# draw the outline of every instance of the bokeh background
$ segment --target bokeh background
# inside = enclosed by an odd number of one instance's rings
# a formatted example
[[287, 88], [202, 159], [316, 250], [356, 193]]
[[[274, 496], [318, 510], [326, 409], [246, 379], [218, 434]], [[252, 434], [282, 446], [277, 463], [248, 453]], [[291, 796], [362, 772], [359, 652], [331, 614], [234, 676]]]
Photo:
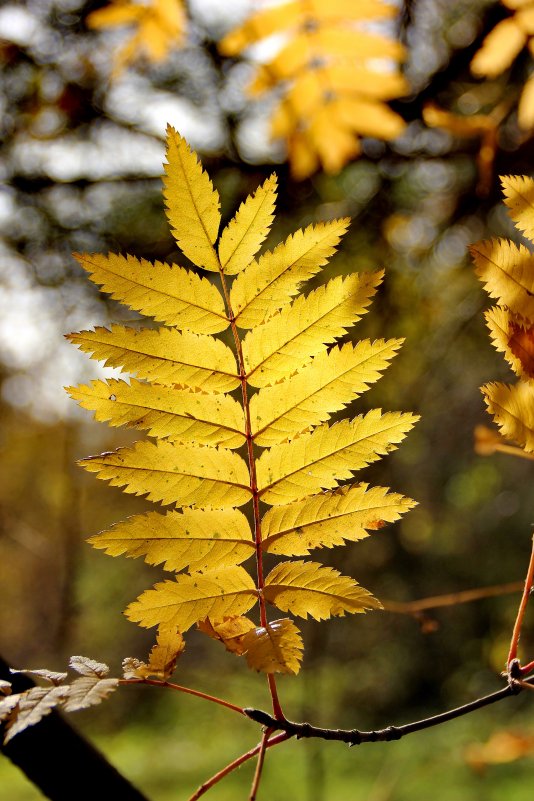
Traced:
[[[149, 506], [81, 473], [75, 459], [133, 441], [133, 435], [92, 422], [66, 395], [62, 387], [112, 372], [90, 361], [62, 339], [64, 333], [133, 317], [90, 285], [70, 253], [115, 251], [185, 264], [170, 235], [163, 209], [160, 180], [166, 122], [177, 128], [200, 153], [222, 198], [223, 219], [275, 169], [281, 186], [277, 219], [267, 246], [308, 223], [350, 214], [352, 226], [326, 275], [386, 267], [386, 279], [370, 312], [354, 331], [359, 338], [405, 336], [407, 342], [382, 380], [350, 409], [356, 414], [373, 407], [416, 411], [423, 418], [399, 450], [361, 475], [361, 479], [407, 494], [420, 503], [401, 523], [389, 526], [361, 543], [322, 554], [324, 561], [351, 574], [383, 600], [402, 601], [521, 580], [528, 560], [533, 516], [532, 463], [501, 454], [485, 457], [473, 451], [474, 426], [489, 422], [478, 386], [488, 380], [511, 378], [502, 358], [491, 348], [482, 316], [488, 303], [467, 254], [467, 244], [495, 235], [519, 238], [502, 204], [498, 175], [532, 173], [533, 139], [517, 125], [516, 104], [532, 63], [526, 50], [494, 80], [473, 79], [468, 66], [485, 35], [510, 12], [498, 3], [475, 0], [415, 0], [399, 5], [398, 33], [409, 50], [404, 70], [411, 93], [391, 105], [408, 122], [402, 135], [390, 143], [364, 138], [362, 156], [333, 176], [320, 172], [300, 183], [291, 178], [282, 143], [268, 140], [269, 103], [252, 104], [243, 93], [252, 69], [243, 59], [222, 59], [215, 41], [258, 5], [248, 0], [195, 0], [189, 3], [190, 37], [157, 64], [143, 59], [111, 78], [113, 58], [128, 32], [121, 28], [98, 32], [87, 27], [87, 15], [105, 3], [72, 0], [5, 1], [0, 8], [0, 127], [2, 142], [0, 205], [0, 450], [0, 653], [14, 666], [63, 669], [69, 654], [82, 653], [109, 663], [116, 672], [125, 656], [145, 657], [152, 638], [120, 615], [126, 604], [163, 573], [138, 561], [108, 558], [85, 544], [86, 536]], [[517, 592], [430, 612], [421, 619], [387, 612], [304, 625], [305, 659], [300, 677], [280, 679], [281, 696], [290, 717], [325, 725], [366, 728], [402, 722], [439, 711], [498, 688], [518, 599]], [[402, 742], [351, 749], [328, 743], [292, 743], [269, 754], [261, 797], [277, 801], [389, 801], [502, 799], [524, 801], [531, 796], [534, 740], [531, 699], [521, 697]], [[250, 725], [194, 699], [147, 688], [127, 688], [106, 704], [73, 720], [101, 746], [111, 760], [155, 801], [186, 798], [202, 780], [255, 742]], [[269, 706], [264, 681], [216, 644], [192, 633], [176, 680], [245, 705]], [[489, 166], [482, 178], [477, 162], [482, 139], [424, 124], [424, 109], [429, 100], [460, 116], [487, 115], [505, 100], [509, 106], [497, 129]], [[4, 758], [0, 756], [0, 798], [10, 801], [36, 801], [41, 794]], [[214, 801], [244, 797], [252, 772], [244, 768], [210, 793]], [[521, 647], [533, 659], [534, 629], [528, 620]]]

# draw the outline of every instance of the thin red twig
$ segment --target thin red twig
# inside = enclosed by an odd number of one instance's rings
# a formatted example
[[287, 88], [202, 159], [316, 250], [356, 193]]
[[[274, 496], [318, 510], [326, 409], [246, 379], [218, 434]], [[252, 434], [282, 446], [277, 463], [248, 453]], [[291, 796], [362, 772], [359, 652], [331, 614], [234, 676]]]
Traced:
[[269, 738], [272, 733], [272, 729], [267, 728], [264, 732], [261, 740], [257, 763], [249, 797], [249, 801], [255, 801], [258, 790], [265, 758], [266, 749]]
[[[529, 564], [525, 580], [524, 588], [514, 625], [507, 661], [507, 668], [510, 670], [512, 662], [517, 659], [518, 646], [524, 619], [530, 593], [534, 584], [534, 537], [533, 535], [531, 552]], [[528, 673], [531, 669], [531, 663], [524, 668], [522, 668], [522, 672], [529, 668]]]
[[161, 687], [166, 687], [188, 694], [196, 696], [220, 705], [226, 708], [244, 715], [244, 709], [225, 700], [212, 695], [164, 680], [151, 679], [145, 678], [133, 678], [131, 679], [119, 679], [119, 684], [123, 685], [134, 684], [142, 684]]
[[[194, 794], [190, 797], [188, 801], [196, 801], [217, 783], [227, 775], [244, 763], [258, 754], [262, 746], [263, 738], [262, 742], [230, 763], [200, 786]], [[265, 749], [269, 748], [291, 738], [292, 735], [282, 732], [266, 742]]]

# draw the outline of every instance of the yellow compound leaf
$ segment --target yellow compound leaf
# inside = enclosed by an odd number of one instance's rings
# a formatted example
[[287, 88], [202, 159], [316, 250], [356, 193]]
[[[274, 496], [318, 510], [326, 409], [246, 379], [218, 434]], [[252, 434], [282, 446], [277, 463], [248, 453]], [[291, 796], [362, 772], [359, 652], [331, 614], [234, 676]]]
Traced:
[[172, 49], [182, 46], [185, 32], [185, 13], [181, 0], [146, 0], [142, 3], [119, 0], [113, 0], [109, 5], [94, 11], [86, 17], [86, 22], [90, 28], [103, 28], [127, 25], [134, 27], [134, 33], [114, 57], [114, 72], [115, 78], [128, 65], [137, 60], [140, 54], [144, 54], [151, 61], [158, 62], [164, 60]]
[[103, 360], [106, 365], [117, 367], [151, 381], [170, 386], [180, 384], [209, 391], [226, 392], [240, 386], [235, 356], [227, 345], [211, 336], [165, 328], [156, 330], [148, 329], [137, 330], [126, 326], [112, 325], [110, 329], [99, 327], [94, 330], [70, 334], [67, 338], [96, 360]]
[[[253, 579], [240, 565], [255, 554], [303, 556], [316, 547], [329, 547], [361, 539], [411, 509], [415, 502], [380, 487], [338, 485], [354, 473], [394, 449], [417, 419], [414, 415], [377, 410], [330, 426], [325, 422], [378, 380], [402, 342], [395, 339], [331, 345], [364, 315], [382, 278], [382, 271], [339, 276], [295, 299], [301, 284], [316, 276], [335, 251], [349, 223], [345, 218], [300, 229], [271, 251], [256, 256], [272, 225], [277, 183], [274, 175], [244, 201], [217, 241], [220, 223], [219, 198], [196, 156], [176, 132], [169, 127], [165, 187], [168, 216], [178, 244], [194, 265], [218, 272], [221, 290], [181, 267], [115, 255], [77, 256], [96, 284], [134, 310], [158, 320], [161, 325], [139, 329], [120, 325], [72, 334], [69, 338], [88, 354], [139, 378], [100, 380], [69, 389], [70, 395], [102, 421], [145, 430], [156, 439], [81, 460], [82, 467], [129, 493], [183, 510], [138, 514], [90, 538], [90, 544], [112, 556], [125, 555], [173, 571], [189, 571], [144, 592], [125, 610], [126, 617], [144, 627], [159, 626], [158, 638], [147, 662], [131, 657], [123, 662], [125, 679], [168, 678], [183, 647], [182, 633], [194, 625], [235, 654], [245, 655], [250, 668], [269, 673], [298, 673], [303, 640], [289, 619], [267, 621], [266, 601], [297, 615], [319, 619], [381, 607], [378, 601], [351, 579], [321, 565], [299, 561], [277, 565], [265, 580], [259, 557]], [[295, 125], [289, 108], [283, 124], [301, 159], [299, 169], [315, 168], [320, 156], [325, 166], [337, 167], [360, 147], [355, 128], [372, 130], [395, 118], [377, 102], [401, 85], [397, 75], [359, 91], [349, 88], [348, 61], [336, 59], [322, 63], [321, 70], [347, 90], [342, 98], [322, 99], [306, 126]], [[333, 0], [328, 6], [309, 0], [307, 7], [320, 23], [320, 36], [312, 24], [301, 27], [303, 4], [298, 0], [297, 34], [292, 51], [298, 63], [308, 26], [309, 39], [349, 43], [347, 32], [335, 30], [337, 23], [381, 16], [374, 0], [364, 0], [356, 6], [345, 0]], [[84, 675], [69, 700], [70, 708], [82, 708], [107, 693], [107, 667], [76, 656], [71, 665]], [[506, 311], [509, 352], [517, 354], [530, 335], [526, 325]], [[19, 713], [19, 701], [0, 697], [0, 716], [14, 721]], [[251, 530], [252, 502], [257, 498], [273, 507]], [[356, 32], [368, 40], [362, 52], [376, 52], [381, 36]], [[260, 627], [245, 615], [260, 600]], [[358, 74], [362, 80], [374, 70], [362, 57]], [[309, 103], [318, 97], [311, 82]], [[227, 394], [239, 389], [241, 402]], [[233, 332], [217, 338], [232, 323]], [[242, 340], [238, 330], [249, 329]]]
[[515, 16], [499, 22], [484, 40], [482, 46], [477, 52], [471, 62], [471, 71], [475, 76], [493, 78], [497, 76], [510, 66], [516, 57], [526, 44], [527, 38], [525, 33], [517, 23]]
[[252, 669], [269, 674], [278, 673], [295, 675], [299, 672], [302, 659], [303, 645], [302, 638], [296, 625], [290, 620], [286, 618], [267, 623], [265, 627], [255, 628], [245, 635], [243, 642], [248, 666]]
[[263, 547], [266, 551], [277, 555], [294, 556], [308, 555], [311, 549], [322, 547], [332, 547], [367, 537], [370, 531], [381, 529], [386, 523], [395, 521], [416, 505], [414, 501], [396, 493], [390, 493], [385, 487], [371, 487], [367, 484], [347, 485], [332, 492], [325, 492], [302, 501], [272, 508], [262, 518]]
[[236, 509], [207, 510], [185, 509], [181, 512], [169, 512], [165, 515], [153, 512], [133, 517], [89, 538], [88, 542], [96, 548], [102, 549], [111, 556], [126, 555], [133, 558], [144, 557], [148, 564], [157, 565], [161, 563], [164, 569], [178, 571], [187, 568], [191, 571], [207, 570], [216, 565], [222, 567], [238, 565], [254, 554], [254, 544], [251, 530], [246, 517]]
[[196, 623], [209, 617], [215, 621], [222, 621], [226, 617], [244, 614], [252, 608], [257, 600], [257, 591], [253, 580], [242, 567], [230, 567], [205, 573], [181, 574], [176, 577], [176, 581], [166, 581], [141, 594], [138, 599], [128, 606], [125, 613], [128, 618], [146, 628], [163, 624], [174, 627], [183, 633]]
[[514, 313], [534, 320], [534, 257], [524, 245], [517, 246], [508, 240], [500, 239], [481, 242], [471, 246], [470, 250], [474, 260], [477, 274], [484, 284], [486, 291], [501, 304], [505, 305]]
[[219, 45], [222, 53], [235, 56], [260, 41], [276, 35], [281, 43], [278, 51], [273, 57], [255, 62], [255, 74], [248, 91], [255, 97], [274, 90], [280, 100], [271, 119], [271, 137], [285, 139], [293, 177], [302, 180], [321, 166], [328, 172], [335, 173], [360, 153], [359, 136], [375, 136], [382, 139], [393, 139], [404, 129], [404, 121], [380, 101], [407, 94], [407, 84], [396, 68], [405, 56], [404, 47], [397, 41], [373, 31], [370, 24], [398, 14], [398, 7], [391, 3], [368, 0], [356, 3], [345, 0], [334, 0], [330, 3], [309, 0], [278, 3], [254, 14], [242, 25], [229, 33]]
[[257, 462], [257, 476], [260, 498], [271, 505], [286, 504], [313, 494], [321, 490], [335, 488], [342, 479], [352, 478], [352, 473], [378, 459], [396, 448], [417, 420], [417, 416], [407, 413], [390, 412], [382, 415], [380, 409], [373, 409], [365, 415], [357, 417], [353, 420], [343, 420], [331, 426], [324, 424], [290, 442], [274, 446], [262, 454]]
[[402, 340], [378, 340], [374, 342], [363, 340], [354, 345], [349, 343], [318, 355], [297, 374], [274, 386], [261, 389], [250, 401], [250, 415], [254, 440], [258, 445], [269, 446], [279, 443], [329, 419], [332, 414], [343, 408], [382, 376], [380, 371], [385, 369], [402, 343]]
[[534, 452], [534, 383], [530, 381], [520, 381], [512, 386], [497, 382], [487, 384], [481, 388], [490, 414], [498, 425], [501, 433], [505, 438], [517, 442], [528, 453]]
[[237, 324], [240, 328], [253, 328], [263, 322], [289, 303], [298, 290], [300, 284], [312, 277], [324, 266], [335, 252], [341, 238], [348, 228], [349, 218], [309, 226], [304, 230], [300, 229], [273, 250], [265, 253], [257, 261], [253, 261], [235, 281], [232, 287], [230, 298]]
[[219, 272], [220, 264], [213, 246], [218, 234], [221, 216], [219, 196], [207, 174], [203, 169], [195, 153], [191, 151], [186, 141], [169, 125], [168, 130], [167, 162], [165, 166], [164, 193], [167, 209], [167, 215], [174, 236], [180, 249], [195, 265], [214, 272]]
[[344, 616], [345, 612], [354, 613], [362, 613], [368, 610], [382, 608], [379, 601], [353, 579], [342, 575], [336, 570], [317, 563], [297, 560], [292, 562], [284, 562], [276, 566], [267, 577], [265, 581], [264, 594], [267, 601], [275, 605], [283, 611], [305, 618], [309, 615], [318, 621], [334, 616]]
[[510, 216], [518, 228], [525, 233], [526, 236], [534, 241], [534, 179], [527, 176], [502, 176], [501, 181], [505, 197], [505, 202], [509, 209]]
[[220, 640], [228, 651], [237, 655], [242, 655], [246, 649], [243, 644], [246, 634], [250, 631], [255, 629], [255, 624], [248, 618], [244, 616], [236, 616], [227, 618], [220, 622], [213, 623], [208, 619], [199, 622], [197, 625], [198, 630], [206, 634], [213, 639]]
[[243, 341], [243, 353], [247, 379], [252, 386], [263, 387], [289, 376], [307, 363], [315, 355], [326, 349], [327, 344], [346, 333], [347, 329], [362, 317], [383, 276], [383, 271], [373, 273], [365, 273], [336, 278], [305, 296], [301, 296], [289, 306], [262, 325], [249, 332]]
[[222, 394], [212, 394], [158, 385], [149, 385], [132, 379], [129, 384], [121, 380], [111, 379], [107, 381], [94, 381], [90, 384], [66, 389], [70, 396], [79, 402], [83, 408], [94, 411], [96, 420], [106, 422], [115, 427], [124, 425], [148, 431], [151, 436], [170, 440], [236, 448], [245, 443], [243, 407], [230, 396]]
[[154, 263], [131, 256], [90, 254], [75, 254], [74, 257], [87, 272], [92, 281], [112, 297], [144, 315], [153, 317], [166, 325], [186, 328], [196, 333], [211, 334], [224, 330], [229, 324], [222, 295], [207, 279], [176, 265], [169, 265], [158, 261]]
[[227, 450], [196, 445], [174, 444], [164, 441], [154, 444], [141, 440], [131, 448], [121, 448], [114, 452], [83, 459], [78, 463], [88, 471], [96, 473], [98, 478], [109, 481], [111, 485], [123, 487], [126, 493], [147, 496], [147, 500], [180, 506], [219, 507], [241, 506], [251, 498], [250, 483], [247, 466], [241, 457]]
[[251, 261], [261, 246], [269, 231], [273, 221], [277, 181], [274, 173], [254, 194], [249, 196], [241, 205], [237, 213], [222, 232], [219, 245], [219, 257], [222, 269], [226, 275], [235, 274], [242, 271]]

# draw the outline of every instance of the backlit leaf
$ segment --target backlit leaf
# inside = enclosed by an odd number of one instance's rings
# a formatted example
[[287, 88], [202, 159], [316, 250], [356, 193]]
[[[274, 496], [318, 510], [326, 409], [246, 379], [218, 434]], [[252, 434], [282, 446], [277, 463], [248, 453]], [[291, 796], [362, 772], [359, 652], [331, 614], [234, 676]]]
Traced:
[[534, 383], [530, 381], [520, 381], [512, 386], [497, 382], [484, 385], [482, 389], [489, 412], [499, 426], [501, 433], [505, 438], [515, 441], [529, 453], [534, 452]]
[[209, 394], [159, 385], [148, 385], [132, 379], [129, 385], [121, 380], [110, 379], [106, 381], [94, 381], [89, 385], [68, 388], [69, 395], [80, 403], [83, 408], [94, 411], [96, 420], [115, 426], [123, 425], [147, 430], [150, 436], [178, 441], [237, 448], [244, 443], [244, 415], [242, 406], [230, 396], [221, 394]]
[[248, 559], [254, 552], [254, 545], [251, 531], [246, 517], [236, 509], [210, 510], [184, 509], [182, 513], [169, 511], [166, 515], [153, 512], [133, 517], [89, 538], [90, 544], [112, 556], [125, 554], [130, 557], [144, 557], [148, 564], [156, 565], [162, 563], [165, 570], [179, 571], [185, 568], [195, 571], [208, 569], [214, 565], [222, 567], [236, 565]]
[[305, 367], [295, 375], [276, 385], [262, 389], [250, 400], [250, 414], [254, 439], [258, 445], [269, 446], [290, 438], [312, 426], [325, 421], [335, 412], [340, 410], [380, 378], [381, 374], [402, 343], [402, 340], [378, 340], [372, 343], [368, 339], [355, 344], [349, 343], [319, 354]]
[[284, 562], [276, 566], [266, 578], [264, 592], [266, 600], [286, 612], [305, 618], [309, 615], [318, 621], [334, 616], [344, 616], [345, 612], [354, 613], [361, 613], [371, 609], [380, 609], [382, 604], [353, 579], [342, 575], [336, 570], [330, 567], [326, 567], [314, 562], [297, 561]]
[[264, 627], [255, 628], [246, 634], [243, 640], [243, 646], [246, 651], [246, 658], [248, 666], [252, 669], [266, 673], [280, 673], [296, 675], [299, 671], [302, 658], [303, 644], [301, 635], [295, 624], [290, 619], [281, 619], [270, 622]]
[[297, 292], [300, 284], [315, 275], [328, 261], [333, 254], [348, 226], [348, 219], [343, 219], [308, 226], [305, 230], [300, 229], [290, 236], [273, 250], [265, 253], [256, 261], [251, 262], [233, 284], [230, 295], [231, 302], [238, 326], [242, 328], [254, 328], [288, 304]]
[[133, 309], [168, 325], [188, 329], [196, 333], [211, 334], [224, 330], [229, 325], [222, 296], [217, 288], [206, 279], [177, 265], [170, 265], [157, 261], [153, 263], [127, 255], [73, 254], [77, 261], [88, 273], [92, 281], [112, 297]]
[[262, 454], [257, 462], [257, 475], [260, 498], [271, 505], [285, 504], [313, 494], [321, 490], [335, 488], [342, 479], [352, 478], [352, 473], [394, 450], [419, 418], [408, 413], [382, 413], [378, 408], [352, 420], [343, 420], [331, 426], [324, 424], [290, 442], [274, 446]]
[[241, 272], [250, 262], [260, 248], [270, 229], [273, 220], [277, 180], [274, 173], [254, 194], [250, 196], [241, 205], [235, 216], [222, 232], [219, 247], [219, 255], [221, 266], [225, 274], [229, 275]]
[[487, 291], [491, 297], [497, 299], [500, 304], [505, 305], [513, 312], [534, 320], [534, 257], [524, 245], [517, 246], [508, 240], [501, 239], [481, 242], [471, 246], [470, 250], [475, 262], [477, 274], [484, 284]]
[[169, 222], [178, 245], [184, 254], [196, 265], [205, 269], [218, 272], [221, 267], [213, 246], [217, 237], [220, 223], [219, 196], [194, 152], [191, 151], [187, 143], [172, 127], [168, 126], [167, 162], [165, 166], [164, 191]]
[[485, 313], [487, 323], [492, 341], [497, 350], [504, 353], [506, 359], [516, 374], [530, 378], [534, 378], [534, 326], [515, 318], [505, 307], [494, 307]]
[[527, 176], [502, 176], [501, 181], [505, 197], [505, 202], [509, 209], [510, 216], [520, 230], [524, 232], [527, 237], [534, 240], [534, 179]]
[[208, 618], [204, 621], [200, 621], [197, 625], [198, 630], [206, 634], [213, 639], [220, 640], [228, 651], [237, 655], [242, 655], [246, 649], [243, 644], [246, 634], [250, 631], [255, 629], [255, 624], [248, 618], [244, 616], [233, 616], [225, 619], [221, 622], [212, 623]]
[[141, 594], [138, 599], [128, 606], [125, 613], [128, 618], [146, 628], [163, 624], [177, 628], [180, 632], [184, 632], [197, 622], [207, 617], [221, 623], [225, 617], [244, 614], [257, 602], [257, 591], [253, 580], [242, 567], [231, 567], [191, 575], [181, 574], [176, 577], [176, 581], [166, 581]]
[[388, 492], [387, 488], [360, 484], [353, 486], [344, 486], [332, 492], [325, 492], [302, 501], [274, 507], [265, 514], [262, 521], [263, 547], [266, 551], [277, 555], [296, 556], [307, 555], [312, 548], [343, 545], [346, 540], [355, 541], [367, 537], [370, 531], [381, 529], [386, 523], [396, 521], [416, 503], [398, 494]]
[[181, 506], [207, 506], [220, 507], [239, 506], [247, 502], [251, 496], [248, 468], [241, 457], [227, 450], [189, 444], [175, 444], [163, 441], [156, 444], [140, 441], [131, 448], [121, 448], [117, 451], [83, 459], [78, 463], [87, 470], [96, 473], [98, 478], [109, 481], [111, 486], [123, 486], [125, 492], [138, 495], [147, 495], [148, 500]]
[[306, 364], [315, 355], [326, 349], [327, 344], [344, 335], [349, 327], [359, 320], [364, 313], [382, 278], [383, 272], [358, 274], [336, 278], [305, 296], [301, 296], [267, 322], [249, 332], [243, 341], [243, 353], [247, 379], [252, 386], [263, 387], [285, 378]]
[[213, 337], [165, 328], [156, 330], [146, 329], [139, 330], [119, 325], [112, 325], [110, 330], [100, 327], [92, 331], [85, 331], [68, 335], [69, 340], [97, 360], [103, 360], [106, 365], [121, 368], [142, 378], [169, 386], [180, 384], [209, 391], [224, 392], [232, 390], [239, 385], [236, 361], [232, 351], [221, 341]]

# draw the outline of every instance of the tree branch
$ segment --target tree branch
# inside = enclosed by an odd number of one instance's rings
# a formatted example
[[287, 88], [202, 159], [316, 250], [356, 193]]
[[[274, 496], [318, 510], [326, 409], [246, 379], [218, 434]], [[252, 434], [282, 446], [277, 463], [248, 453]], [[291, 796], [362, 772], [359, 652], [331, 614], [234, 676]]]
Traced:
[[358, 745], [369, 742], [380, 742], [398, 740], [409, 734], [439, 725], [448, 721], [462, 716], [499, 701], [507, 697], [519, 694], [526, 684], [530, 689], [534, 686], [530, 681], [520, 682], [511, 677], [507, 686], [489, 695], [477, 699], [464, 705], [434, 716], [399, 726], [389, 726], [382, 729], [370, 731], [332, 729], [316, 727], [308, 723], [298, 723], [286, 720], [282, 721], [276, 719], [264, 711], [245, 707], [244, 713], [253, 720], [272, 730], [280, 730], [298, 738], [317, 738], [344, 742], [350, 745]]

